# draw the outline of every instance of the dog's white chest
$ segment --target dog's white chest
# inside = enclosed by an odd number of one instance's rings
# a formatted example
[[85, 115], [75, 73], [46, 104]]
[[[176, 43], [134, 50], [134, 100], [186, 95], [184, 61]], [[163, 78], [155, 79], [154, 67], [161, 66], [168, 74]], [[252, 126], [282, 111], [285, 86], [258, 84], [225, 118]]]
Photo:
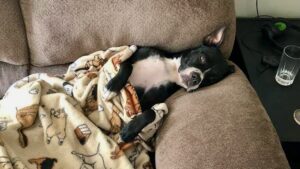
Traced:
[[167, 84], [168, 82], [172, 82], [176, 81], [177, 76], [176, 65], [171, 63], [173, 62], [165, 58], [161, 58], [158, 56], [152, 56], [148, 58], [137, 62], [133, 64], [133, 70], [131, 76], [129, 77], [129, 81], [132, 85], [137, 87], [141, 87], [147, 90], [153, 87], [157, 87], [161, 85]]

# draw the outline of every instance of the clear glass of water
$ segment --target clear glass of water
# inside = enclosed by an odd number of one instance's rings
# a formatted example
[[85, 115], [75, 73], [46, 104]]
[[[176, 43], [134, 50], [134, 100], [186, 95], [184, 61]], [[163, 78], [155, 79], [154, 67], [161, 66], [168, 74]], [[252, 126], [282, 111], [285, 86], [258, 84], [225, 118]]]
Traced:
[[277, 82], [281, 85], [286, 86], [288, 86], [292, 84], [299, 70], [300, 66], [300, 46], [293, 45], [289, 45], [284, 48], [281, 59], [275, 78]]

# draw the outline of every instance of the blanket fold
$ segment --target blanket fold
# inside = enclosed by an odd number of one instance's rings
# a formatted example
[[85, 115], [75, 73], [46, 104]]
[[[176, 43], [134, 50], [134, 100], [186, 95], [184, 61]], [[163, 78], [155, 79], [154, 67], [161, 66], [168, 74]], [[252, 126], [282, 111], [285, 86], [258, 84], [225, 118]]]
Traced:
[[142, 112], [137, 95], [133, 86], [129, 82], [117, 95], [108, 91], [105, 86], [117, 73], [119, 69], [119, 64], [129, 58], [136, 50], [136, 46], [122, 46], [110, 48], [104, 51], [98, 51], [89, 55], [81, 57], [69, 66], [68, 70], [64, 75], [52, 76], [42, 73], [30, 75], [14, 83], [8, 90], [2, 100], [0, 100], [0, 169], [77, 169], [145, 169], [152, 168], [147, 152], [152, 150], [151, 142], [156, 131], [161, 124], [164, 115], [168, 113], [168, 109], [164, 103], [155, 105], [151, 108], [156, 112], [156, 118], [152, 123], [145, 127], [133, 143], [123, 143], [120, 137], [119, 133], [124, 125]]

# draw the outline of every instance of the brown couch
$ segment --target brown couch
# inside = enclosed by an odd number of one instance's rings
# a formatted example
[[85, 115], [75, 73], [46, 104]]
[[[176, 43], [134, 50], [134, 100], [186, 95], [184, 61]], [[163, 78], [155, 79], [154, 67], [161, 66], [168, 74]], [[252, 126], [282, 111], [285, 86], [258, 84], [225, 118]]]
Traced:
[[[222, 50], [225, 56], [229, 57], [231, 52], [235, 35], [235, 17], [233, 0], [188, 0], [144, 0], [78, 1], [66, 0], [62, 1], [48, 0], [0, 0], [0, 98], [10, 85], [20, 78], [36, 72], [46, 72], [53, 75], [66, 72], [67, 64], [84, 54], [114, 46], [133, 44], [159, 47], [171, 51], [178, 51], [196, 46], [202, 43], [202, 38], [216, 28], [222, 25], [228, 25]], [[179, 169], [183, 168], [196, 169], [211, 169], [215, 168], [230, 169], [285, 169], [289, 167], [275, 130], [259, 99], [242, 72], [237, 68], [236, 72], [221, 82], [187, 95], [182, 89], [167, 100], [171, 111], [158, 136], [156, 150], [156, 168], [161, 169]]]

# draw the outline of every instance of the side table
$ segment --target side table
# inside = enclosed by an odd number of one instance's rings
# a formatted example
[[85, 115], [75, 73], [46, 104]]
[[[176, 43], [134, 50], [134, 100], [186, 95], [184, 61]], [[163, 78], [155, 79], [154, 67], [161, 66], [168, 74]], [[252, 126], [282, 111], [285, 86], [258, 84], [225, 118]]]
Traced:
[[[270, 118], [280, 138], [283, 148], [285, 151], [288, 159], [292, 168], [300, 168], [300, 126], [294, 121], [293, 114], [296, 109], [300, 109], [300, 71], [297, 75], [294, 82], [291, 86], [285, 87], [278, 84], [275, 80], [275, 75], [278, 68], [266, 67], [262, 64], [262, 56], [274, 56], [276, 60], [280, 61], [281, 51], [276, 50], [269, 40], [264, 37], [261, 31], [262, 26], [267, 23], [273, 23], [275, 19], [247, 18], [237, 18], [237, 31], [235, 44], [231, 59], [233, 61], [243, 70], [253, 87], [256, 91]], [[300, 32], [291, 29], [286, 31], [285, 35], [276, 40], [284, 46], [289, 44], [300, 45]], [[288, 19], [289, 22], [300, 26], [300, 19]]]

